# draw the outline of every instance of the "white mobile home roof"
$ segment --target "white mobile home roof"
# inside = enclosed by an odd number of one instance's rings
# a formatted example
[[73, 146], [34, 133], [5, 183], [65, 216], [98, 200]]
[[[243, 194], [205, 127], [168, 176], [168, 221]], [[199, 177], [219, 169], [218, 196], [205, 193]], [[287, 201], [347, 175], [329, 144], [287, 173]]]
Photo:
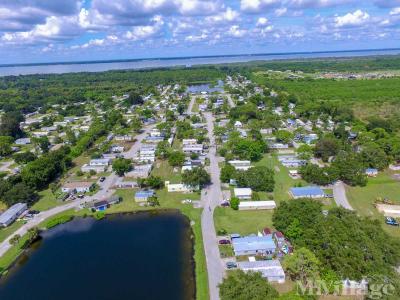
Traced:
[[252, 194], [252, 192], [251, 188], [234, 188], [234, 192], [235, 196], [251, 196]]
[[24, 211], [27, 207], [26, 203], [17, 203], [12, 206], [2, 214], [0, 216], [0, 224], [6, 224], [8, 223], [10, 219], [12, 219], [16, 217]]
[[275, 201], [241, 201], [239, 205], [239, 210], [248, 209], [273, 209], [277, 206], [276, 205]]

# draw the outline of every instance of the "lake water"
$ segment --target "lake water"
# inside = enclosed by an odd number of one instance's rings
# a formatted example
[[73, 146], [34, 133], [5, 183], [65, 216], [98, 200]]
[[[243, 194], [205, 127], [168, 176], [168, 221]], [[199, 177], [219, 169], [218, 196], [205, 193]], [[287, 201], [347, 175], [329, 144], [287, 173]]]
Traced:
[[192, 85], [188, 86], [187, 91], [187, 92], [192, 93], [196, 93], [205, 92], [209, 93], [218, 92], [222, 92], [224, 91], [223, 86], [224, 86], [224, 82], [222, 80], [218, 80], [218, 81], [217, 85], [213, 86], [209, 84], [204, 84]]
[[265, 61], [279, 59], [296, 59], [311, 58], [334, 57], [366, 56], [369, 55], [392, 55], [400, 53], [400, 49], [390, 50], [382, 49], [384, 50], [343, 51], [335, 52], [319, 52], [297, 53], [277, 53], [271, 54], [249, 55], [224, 56], [206, 57], [180, 58], [156, 59], [142, 59], [113, 62], [113, 61], [106, 62], [84, 63], [71, 63], [32, 65], [0, 66], [0, 76], [16, 75], [45, 74], [53, 73], [57, 74], [79, 72], [98, 72], [111, 70], [155, 68], [179, 66], [188, 66], [210, 64], [235, 63], [254, 61]]
[[16, 265], [5, 278], [0, 280], [0, 300], [86, 300], [165, 299], [194, 299], [195, 289], [192, 250], [191, 231], [189, 221], [182, 215], [176, 212], [144, 212], [133, 215], [122, 215], [114, 216], [98, 221], [91, 218], [77, 219], [43, 233], [42, 240], [33, 245], [32, 249], [19, 259]]

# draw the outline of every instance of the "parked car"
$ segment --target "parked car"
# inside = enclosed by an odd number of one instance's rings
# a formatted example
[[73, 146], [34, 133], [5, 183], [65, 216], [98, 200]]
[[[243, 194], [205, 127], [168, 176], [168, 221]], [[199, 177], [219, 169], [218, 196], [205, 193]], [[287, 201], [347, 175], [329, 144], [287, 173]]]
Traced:
[[399, 224], [394, 218], [390, 217], [386, 217], [385, 219], [385, 223], [392, 226], [399, 226]]
[[231, 244], [231, 242], [229, 240], [225, 239], [221, 240], [219, 242], [220, 245], [224, 245]]
[[28, 214], [33, 214], [31, 215], [38, 214], [41, 212], [37, 210], [30, 210], [29, 209]]
[[237, 264], [234, 262], [227, 262], [226, 265], [227, 269], [230, 269], [237, 268]]
[[100, 180], [100, 182], [104, 182], [106, 179], [106, 177], [101, 177]]
[[84, 198], [84, 194], [79, 194], [76, 196], [80, 199]]
[[221, 206], [224, 207], [229, 207], [230, 205], [231, 204], [227, 201], [225, 201], [221, 203]]

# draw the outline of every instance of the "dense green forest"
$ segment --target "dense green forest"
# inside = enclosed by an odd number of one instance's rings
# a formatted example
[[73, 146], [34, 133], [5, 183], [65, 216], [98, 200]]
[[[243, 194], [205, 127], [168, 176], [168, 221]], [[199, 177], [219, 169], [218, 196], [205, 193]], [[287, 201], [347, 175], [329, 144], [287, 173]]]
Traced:
[[181, 68], [165, 69], [143, 70], [139, 71], [131, 70], [113, 71], [94, 73], [78, 73], [14, 76], [4, 77], [0, 78], [0, 107], [6, 110], [10, 106], [14, 106], [23, 112], [32, 112], [35, 108], [55, 104], [75, 103], [90, 100], [108, 100], [113, 95], [121, 95], [134, 92], [144, 93], [149, 92], [155, 92], [155, 86], [159, 84], [176, 84], [174, 83], [188, 84], [208, 82], [212, 82], [224, 77], [225, 73], [221, 69], [214, 67], [200, 67], [198, 68]]
[[259, 61], [255, 61], [250, 63], [236, 64], [231, 64], [230, 68], [245, 66], [254, 71], [263, 71], [267, 70], [284, 71], [288, 70], [297, 71], [301, 71], [306, 73], [325, 72], [365, 72], [383, 70], [396, 70], [400, 69], [400, 55], [389, 55], [387, 56], [370, 56], [364, 57], [330, 58], [322, 58], [287, 60]]
[[[394, 102], [400, 100], [400, 78], [394, 77], [395, 78], [356, 80], [344, 80], [322, 79], [307, 79], [285, 80], [276, 80], [268, 79], [269, 84], [274, 87], [288, 92], [295, 95], [300, 100], [332, 100], [350, 102], [356, 102], [361, 101], [366, 102], [377, 101], [381, 102], [385, 101]], [[256, 78], [258, 83], [265, 83], [268, 80], [259, 74]]]
[[[224, 78], [228, 74], [240, 73], [249, 77], [253, 72], [269, 70], [300, 70], [304, 72], [343, 71], [349, 71], [362, 72], [376, 70], [392, 70], [400, 68], [400, 56], [381, 56], [377, 57], [291, 60], [254, 62], [201, 66], [197, 66], [189, 68], [180, 67], [148, 70], [123, 70], [92, 73], [43, 74], [37, 75], [14, 76], [0, 77], [0, 107], [6, 110], [10, 104], [23, 112], [30, 112], [41, 106], [57, 104], [73, 103], [90, 100], [106, 100], [111, 96], [134, 92], [154, 92], [154, 86], [160, 84], [189, 84], [211, 82]], [[307, 81], [273, 81], [268, 83], [296, 94], [301, 98], [305, 93], [313, 99], [370, 100], [397, 100], [400, 89], [398, 78], [376, 80], [372, 85], [371, 80], [361, 81], [331, 81], [327, 80]], [[266, 78], [258, 76], [252, 79], [259, 83], [266, 83]]]

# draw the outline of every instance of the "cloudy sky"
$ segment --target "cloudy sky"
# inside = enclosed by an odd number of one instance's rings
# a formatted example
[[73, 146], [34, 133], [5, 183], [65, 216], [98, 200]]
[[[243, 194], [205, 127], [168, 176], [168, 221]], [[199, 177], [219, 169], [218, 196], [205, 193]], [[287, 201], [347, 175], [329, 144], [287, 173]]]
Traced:
[[361, 49], [400, 47], [400, 0], [0, 0], [0, 64], [12, 63], [91, 60], [232, 54]]

